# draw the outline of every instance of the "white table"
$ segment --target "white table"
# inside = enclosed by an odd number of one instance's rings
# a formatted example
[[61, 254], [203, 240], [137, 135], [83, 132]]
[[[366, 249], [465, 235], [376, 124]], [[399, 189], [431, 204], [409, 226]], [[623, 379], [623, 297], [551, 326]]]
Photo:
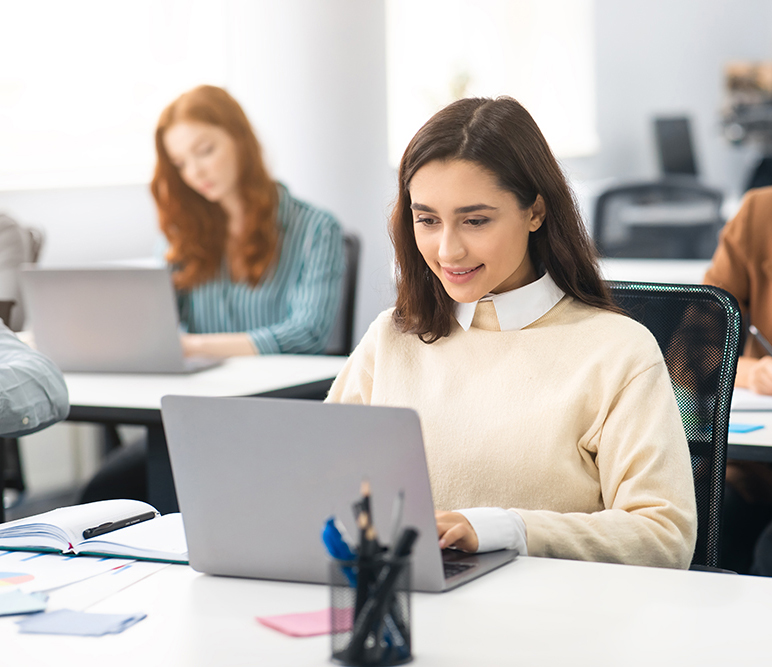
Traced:
[[250, 357], [236, 357], [225, 360], [222, 365], [192, 374], [167, 375], [88, 373], [65, 373], [71, 406], [68, 420], [113, 424], [137, 424], [145, 426], [148, 432], [148, 491], [150, 503], [163, 513], [176, 511], [177, 506], [161, 419], [161, 397], [170, 394], [205, 396], [265, 396], [291, 398], [319, 398], [325, 393], [345, 362], [345, 357], [306, 355], [261, 355]]
[[702, 284], [705, 272], [710, 265], [710, 260], [672, 260], [601, 258], [600, 263], [601, 272], [604, 278], [608, 280], [633, 281], [682, 284]]
[[728, 433], [728, 458], [742, 460], [750, 460], [772, 462], [772, 411], [731, 411], [729, 423], [763, 425], [764, 428], [746, 433]]
[[[767, 665], [770, 661], [769, 629], [772, 625], [772, 579], [735, 575], [531, 558], [522, 558], [480, 579], [445, 594], [414, 594], [412, 612], [414, 665], [444, 667], [480, 665], [601, 666], [702, 665]], [[328, 591], [322, 586], [208, 577], [183, 566], [171, 566], [88, 608], [90, 612], [114, 613], [145, 612], [148, 618], [119, 635], [96, 638], [19, 635], [11, 619], [0, 619], [0, 642], [4, 667], [48, 667], [54, 664], [75, 664], [79, 667], [198, 667], [254, 665], [279, 666], [329, 665], [329, 637], [291, 638], [257, 624], [255, 616], [318, 610], [328, 606]]]

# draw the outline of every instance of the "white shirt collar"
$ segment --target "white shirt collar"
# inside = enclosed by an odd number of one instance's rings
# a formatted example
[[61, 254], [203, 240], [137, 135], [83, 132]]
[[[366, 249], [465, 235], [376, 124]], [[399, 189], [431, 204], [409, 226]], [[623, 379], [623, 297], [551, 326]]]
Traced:
[[[519, 288], [500, 294], [487, 294], [479, 301], [492, 300], [496, 311], [501, 331], [512, 331], [522, 329], [540, 318], [555, 306], [563, 298], [564, 293], [555, 283], [549, 274], [546, 274], [534, 282]], [[467, 331], [471, 326], [478, 302], [464, 303], [455, 302], [455, 317], [462, 328]]]

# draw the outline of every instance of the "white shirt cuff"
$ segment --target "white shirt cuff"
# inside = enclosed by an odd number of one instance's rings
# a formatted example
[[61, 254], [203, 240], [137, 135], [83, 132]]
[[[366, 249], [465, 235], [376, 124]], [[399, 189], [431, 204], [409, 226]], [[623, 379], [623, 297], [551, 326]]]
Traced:
[[482, 507], [454, 510], [465, 516], [477, 534], [478, 542], [478, 553], [506, 549], [516, 550], [520, 556], [527, 556], [526, 528], [523, 518], [515, 511], [492, 507]]

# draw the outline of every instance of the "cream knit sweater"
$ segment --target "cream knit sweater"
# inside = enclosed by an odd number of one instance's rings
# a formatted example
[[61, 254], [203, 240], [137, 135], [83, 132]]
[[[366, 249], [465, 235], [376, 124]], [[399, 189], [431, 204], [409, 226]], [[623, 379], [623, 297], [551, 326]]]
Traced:
[[454, 322], [451, 335], [427, 346], [416, 336], [397, 332], [389, 309], [375, 320], [331, 388], [327, 401], [409, 407], [417, 411], [421, 419], [435, 508], [448, 510], [473, 507], [499, 507], [517, 510], [526, 523], [528, 555], [688, 568], [696, 540], [695, 494], [687, 443], [667, 371], [657, 343], [645, 327], [624, 316], [596, 309], [565, 296], [552, 310], [525, 329], [501, 332], [492, 302], [479, 302], [471, 328], [466, 332]]

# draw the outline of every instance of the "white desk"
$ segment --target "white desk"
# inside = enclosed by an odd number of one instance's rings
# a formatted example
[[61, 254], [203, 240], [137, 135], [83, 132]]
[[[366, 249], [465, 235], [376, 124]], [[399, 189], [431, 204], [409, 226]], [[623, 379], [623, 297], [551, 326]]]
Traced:
[[742, 460], [761, 461], [772, 462], [772, 411], [731, 411], [730, 416], [730, 422], [741, 424], [763, 424], [764, 428], [746, 433], [728, 433], [728, 458]]
[[[769, 629], [772, 625], [772, 579], [733, 575], [530, 558], [524, 558], [446, 594], [413, 594], [413, 665], [429, 667], [521, 665], [589, 666], [716, 665], [767, 665], [770, 660]], [[171, 566], [88, 608], [92, 612], [112, 613], [145, 612], [148, 618], [119, 635], [91, 638], [20, 635], [11, 619], [0, 619], [0, 642], [4, 667], [35, 667], [69, 663], [84, 667], [145, 667], [280, 666], [329, 665], [329, 637], [291, 638], [257, 624], [255, 616], [318, 610], [329, 606], [326, 587], [201, 576], [184, 566]]]
[[292, 388], [303, 388], [333, 379], [345, 363], [345, 357], [335, 357], [311, 355], [259, 355], [226, 359], [222, 365], [195, 373], [173, 375], [87, 373], [66, 373], [65, 378], [70, 395], [70, 402], [77, 414], [89, 409], [114, 408], [125, 410], [145, 410], [160, 411], [160, 399], [167, 394], [207, 396], [250, 396], [285, 392]]
[[137, 424], [145, 426], [148, 432], [148, 487], [149, 501], [163, 513], [176, 511], [177, 507], [161, 418], [161, 397], [170, 394], [205, 396], [266, 396], [292, 398], [320, 397], [325, 393], [345, 362], [345, 357], [336, 357], [309, 355], [266, 355], [250, 357], [237, 357], [228, 359], [220, 366], [196, 373], [175, 375], [75, 373], [65, 373], [71, 406], [68, 420], [112, 424]]
[[673, 260], [601, 258], [600, 263], [601, 273], [605, 279], [610, 280], [684, 284], [702, 284], [704, 275], [710, 264], [710, 260]]

